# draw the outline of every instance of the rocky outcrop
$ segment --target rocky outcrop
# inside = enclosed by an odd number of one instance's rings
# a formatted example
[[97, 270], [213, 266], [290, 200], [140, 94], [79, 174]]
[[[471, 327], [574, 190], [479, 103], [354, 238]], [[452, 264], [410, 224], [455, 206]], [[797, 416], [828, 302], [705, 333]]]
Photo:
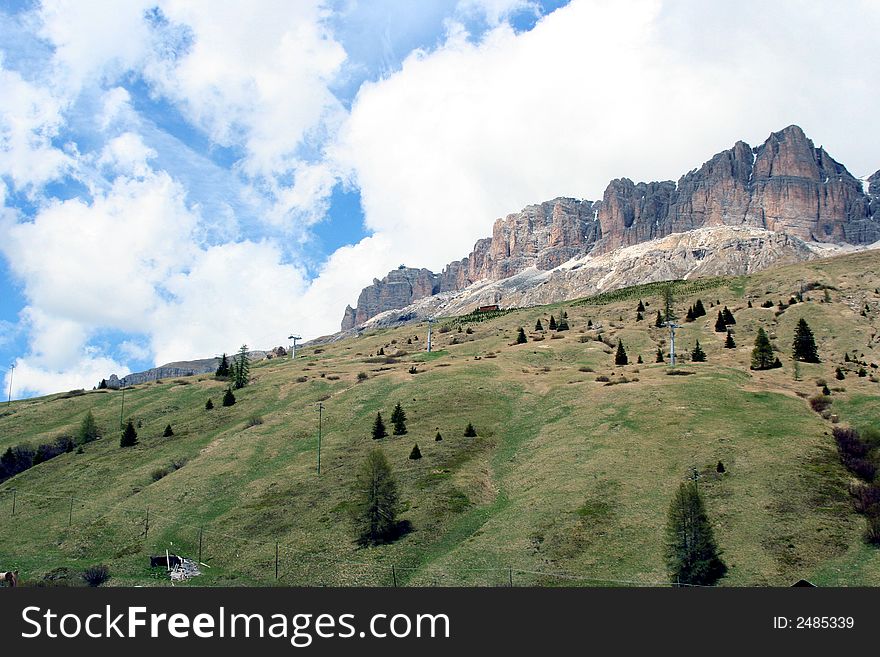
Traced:
[[347, 306], [341, 329], [350, 329], [385, 311], [402, 308], [425, 296], [462, 290], [480, 281], [500, 281], [531, 268], [544, 272], [585, 254], [599, 254], [706, 227], [742, 227], [773, 231], [807, 242], [869, 244], [880, 240], [880, 170], [867, 180], [869, 190], [821, 147], [817, 148], [798, 126], [788, 126], [755, 149], [741, 141], [675, 181], [636, 183], [624, 177], [610, 182], [599, 202], [562, 198], [534, 205], [495, 221], [491, 237], [478, 240], [468, 257], [448, 264], [439, 275], [426, 270], [403, 269], [362, 290], [356, 309]]

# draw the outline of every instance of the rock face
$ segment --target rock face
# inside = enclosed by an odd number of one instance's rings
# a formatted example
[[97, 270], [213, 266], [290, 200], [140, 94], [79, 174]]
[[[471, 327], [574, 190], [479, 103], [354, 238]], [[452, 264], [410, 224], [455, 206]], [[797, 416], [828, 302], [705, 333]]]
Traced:
[[[797, 125], [772, 134], [756, 149], [741, 141], [676, 181], [637, 183], [625, 178], [611, 181], [599, 202], [562, 198], [534, 205], [495, 221], [491, 237], [478, 240], [468, 257], [448, 264], [439, 275], [426, 270], [402, 268], [363, 290], [356, 308], [346, 307], [341, 329], [348, 330], [385, 311], [402, 308], [422, 298], [436, 294], [463, 290], [477, 282], [505, 280], [531, 268], [544, 272], [585, 254], [598, 255], [672, 235], [709, 227], [741, 227], [777, 232], [804, 242], [869, 244], [880, 240], [880, 170], [867, 179], [868, 189], [822, 148], [817, 148]], [[485, 303], [498, 303], [494, 297]]]

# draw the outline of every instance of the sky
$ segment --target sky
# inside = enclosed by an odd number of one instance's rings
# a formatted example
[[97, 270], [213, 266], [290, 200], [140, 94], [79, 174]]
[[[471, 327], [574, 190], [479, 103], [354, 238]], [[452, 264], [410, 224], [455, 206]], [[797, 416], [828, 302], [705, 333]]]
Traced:
[[93, 386], [101, 379], [174, 361], [234, 352], [242, 343], [259, 350], [287, 344], [290, 332], [309, 338], [337, 331], [346, 304], [355, 305], [360, 289], [399, 264], [433, 269], [465, 256], [498, 217], [559, 195], [598, 200], [610, 179], [673, 180], [739, 139], [758, 145], [771, 133], [795, 122], [858, 177], [880, 169], [880, 72], [876, 65], [880, 2], [850, 0], [831, 3], [680, 0], [261, 0], [247, 3], [218, 0], [0, 0], [0, 361], [4, 394], [17, 398]]

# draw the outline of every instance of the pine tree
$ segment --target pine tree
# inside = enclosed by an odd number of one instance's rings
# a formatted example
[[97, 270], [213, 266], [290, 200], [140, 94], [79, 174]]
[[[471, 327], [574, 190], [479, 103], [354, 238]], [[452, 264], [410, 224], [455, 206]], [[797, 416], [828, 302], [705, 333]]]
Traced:
[[749, 308], [753, 308], [753, 304], [751, 300], [749, 300], [747, 306]]
[[664, 287], [663, 295], [664, 317], [665, 322], [673, 322], [677, 318], [674, 313], [673, 307], [674, 303], [674, 297], [672, 285], [670, 284]]
[[752, 353], [752, 358], [751, 369], [756, 370], [767, 370], [774, 368], [774, 355], [771, 343], [766, 333], [763, 328], [759, 328]]
[[227, 356], [225, 352], [221, 356], [221, 361], [215, 373], [216, 377], [224, 377], [229, 376], [230, 368]]
[[205, 409], [208, 410], [212, 410], [214, 407], [212, 400], [210, 398], [206, 401], [205, 405]]
[[83, 419], [76, 436], [76, 442], [79, 446], [96, 440], [99, 436], [99, 430], [91, 410], [89, 410]]
[[527, 343], [527, 338], [523, 328], [519, 327], [515, 344], [523, 344]]
[[443, 440], [441, 433], [438, 431], [435, 436], [435, 441], [438, 442]]
[[542, 331], [544, 330], [540, 318], [539, 318], [536, 323], [534, 331]]
[[644, 318], [642, 313], [641, 312], [637, 312], [636, 317], [636, 322], [644, 321], [643, 320]]
[[679, 488], [670, 504], [666, 529], [666, 562], [671, 582], [689, 585], [713, 585], [726, 574], [727, 568], [719, 554], [712, 527], [709, 521], [703, 501], [695, 482], [683, 482]]
[[658, 309], [655, 322], [655, 327], [660, 328], [662, 328], [664, 324], [662, 316], [660, 311]]
[[694, 311], [693, 307], [689, 307], [685, 317], [685, 321], [689, 323], [689, 322], [693, 322], [695, 319]]
[[398, 495], [396, 482], [387, 460], [380, 448], [372, 449], [357, 474], [355, 488], [355, 496], [352, 515], [356, 526], [358, 542], [363, 545], [374, 545], [392, 540], [397, 532]]
[[628, 364], [628, 357], [622, 341], [619, 338], [617, 349], [615, 356], [615, 365], [624, 366]]
[[174, 434], [173, 430], [170, 424], [168, 424], [165, 429], [163, 433], [163, 437], [172, 437]]
[[225, 392], [222, 400], [222, 404], [225, 408], [233, 405], [236, 403], [236, 399], [233, 393], [231, 388], [228, 387]]
[[414, 460], [421, 459], [422, 455], [420, 450], [417, 444], [415, 444], [409, 455], [409, 459]]
[[593, 323], [591, 319], [589, 320], [588, 321], [587, 328], [590, 329], [592, 329], [593, 325]]
[[805, 320], [801, 317], [796, 328], [793, 344], [793, 358], [804, 362], [813, 363], [819, 363], [820, 361], [814, 337], [812, 332]]
[[131, 421], [129, 420], [124, 430], [120, 440], [120, 447], [126, 447], [133, 446], [138, 444], [137, 433]]
[[728, 349], [732, 349], [737, 348], [733, 337], [730, 331], [728, 329], [724, 346]]
[[658, 347], [656, 355], [656, 359], [655, 362], [658, 363], [663, 363], [665, 362], [664, 355], [660, 347]]
[[643, 364], [644, 361], [640, 353], [637, 358], [637, 364]]
[[721, 311], [719, 311], [717, 319], [715, 325], [715, 332], [726, 332], [727, 328], [725, 320]]
[[249, 381], [249, 366], [248, 349], [247, 345], [242, 345], [237, 353], [230, 371], [233, 381], [233, 388], [240, 389], [246, 386]]
[[637, 307], [637, 311], [638, 313], [642, 313], [645, 311], [645, 307], [642, 300], [640, 300], [638, 305]]
[[107, 385], [106, 379], [102, 379], [99, 384], [98, 387], [98, 389], [107, 389], [108, 386]]
[[561, 315], [561, 319], [566, 320], [568, 319], [567, 311], [563, 310]]
[[381, 414], [381, 412], [377, 412], [377, 415], [374, 421], [372, 431], [372, 439], [377, 440], [386, 437], [388, 434], [383, 420]]
[[706, 362], [706, 355], [699, 342], [698, 339], [694, 348], [691, 353], [691, 357], [692, 361], [697, 362]]
[[[569, 325], [567, 320], [567, 316], [563, 316], [560, 320], [557, 326], [557, 332], [565, 331], [569, 330]], [[562, 314], [565, 315], [565, 313]]]
[[476, 431], [472, 424], [472, 423], [469, 422], [464, 432], [464, 436], [467, 437], [476, 437], [477, 435]]
[[398, 402], [392, 412], [391, 419], [393, 426], [393, 435], [403, 435], [407, 433], [406, 420], [406, 415], [400, 403]]
[[736, 323], [734, 316], [727, 306], [725, 306], [722, 312], [724, 321], [726, 325], [735, 325]]
[[704, 306], [702, 301], [699, 298], [694, 305], [694, 316], [697, 317], [704, 316], [707, 314]]
[[549, 326], [549, 330], [554, 331], [557, 329], [557, 324], [554, 316], [552, 314], [550, 317], [548, 328]]
[[716, 472], [720, 474], [721, 474], [725, 473], [726, 469], [722, 462], [722, 461], [719, 460], [716, 467]]
[[380, 347], [380, 348], [377, 355], [381, 356], [385, 356], [384, 347]]
[[837, 366], [835, 375], [838, 380], [845, 380], [846, 377], [844, 372], [843, 371], [839, 366], [838, 368]]

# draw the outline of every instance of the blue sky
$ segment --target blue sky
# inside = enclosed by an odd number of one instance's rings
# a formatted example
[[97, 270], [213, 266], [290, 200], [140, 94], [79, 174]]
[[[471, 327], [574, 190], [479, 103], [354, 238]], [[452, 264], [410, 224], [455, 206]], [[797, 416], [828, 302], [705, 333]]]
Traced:
[[627, 2], [499, 0], [333, 0], [191, 3], [180, 0], [0, 2], [0, 364], [16, 363], [14, 397], [94, 385], [101, 377], [236, 349], [243, 342], [260, 349], [282, 344], [291, 330], [310, 338], [336, 330], [346, 303], [355, 303], [359, 289], [400, 263], [436, 269], [467, 254], [474, 240], [489, 233], [494, 218], [557, 195], [600, 198], [607, 180], [624, 175], [639, 179], [674, 178], [740, 138], [757, 144], [771, 131], [796, 122], [860, 176], [876, 170], [878, 138], [870, 110], [877, 102], [877, 74], [866, 70], [880, 21], [878, 7], [851, 0], [848, 12], [803, 8], [786, 0], [769, 9], [751, 0], [732, 10], [685, 0], [632, 0]]

